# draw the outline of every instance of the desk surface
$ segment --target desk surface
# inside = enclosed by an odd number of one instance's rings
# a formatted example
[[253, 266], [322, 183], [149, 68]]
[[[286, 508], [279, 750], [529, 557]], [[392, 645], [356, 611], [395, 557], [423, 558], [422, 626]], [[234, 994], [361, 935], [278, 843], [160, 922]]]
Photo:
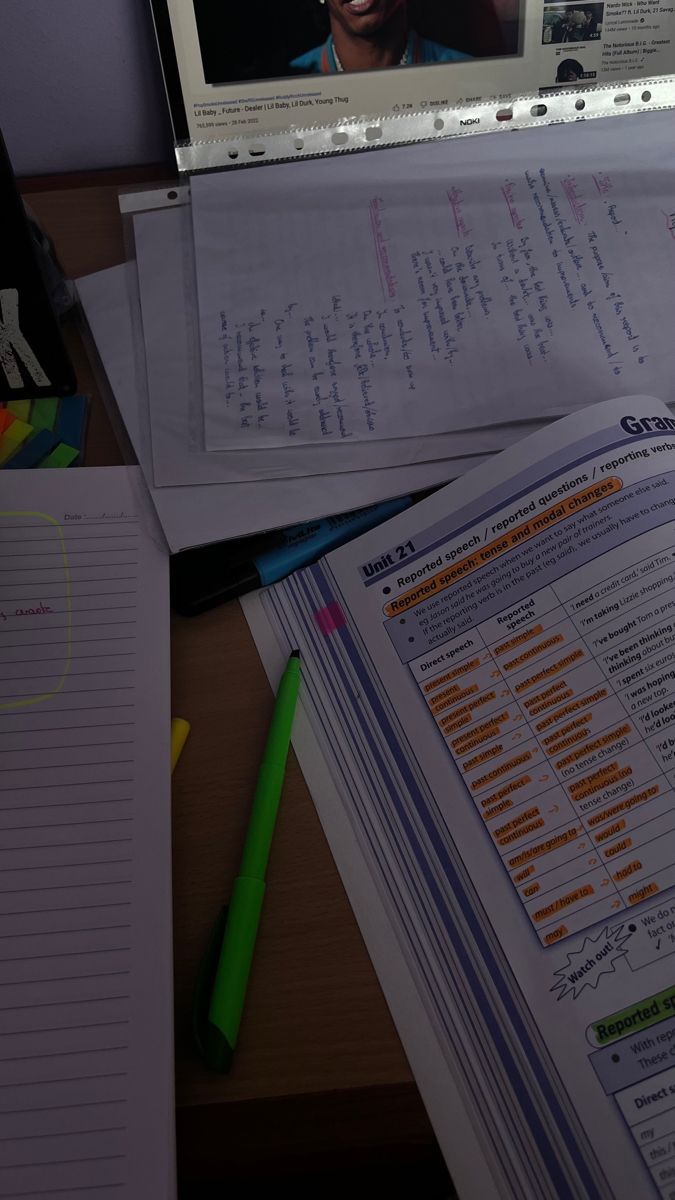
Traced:
[[[400, 1180], [413, 1171], [418, 1195], [447, 1194], [447, 1181], [429, 1123], [297, 763], [291, 756], [268, 878], [268, 894], [234, 1069], [227, 1078], [206, 1071], [192, 1053], [189, 1034], [191, 987], [209, 925], [228, 893], [242, 842], [256, 771], [272, 705], [270, 690], [238, 603], [189, 621], [174, 616], [172, 627], [172, 711], [189, 719], [193, 730], [173, 780], [173, 832], [176, 1067], [179, 1173], [183, 1179], [217, 1178], [225, 1156], [229, 1169], [250, 1176], [252, 1151], [262, 1174], [295, 1172], [311, 1158], [320, 1170], [336, 1162], [356, 1165], [361, 1180], [374, 1167], [381, 1185], [385, 1162]], [[105, 178], [89, 187], [68, 179], [24, 189], [29, 204], [52, 239], [66, 273], [74, 278], [124, 261], [123, 231], [117, 203], [118, 186]], [[89, 466], [123, 461], [75, 328], [66, 331], [81, 390], [94, 395], [86, 458]], [[434, 1191], [422, 1188], [424, 1171]]]

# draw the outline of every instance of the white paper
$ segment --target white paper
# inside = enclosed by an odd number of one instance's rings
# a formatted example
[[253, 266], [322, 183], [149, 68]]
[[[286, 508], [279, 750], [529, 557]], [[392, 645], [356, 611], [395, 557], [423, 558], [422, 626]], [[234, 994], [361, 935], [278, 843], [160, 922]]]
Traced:
[[130, 264], [110, 268], [77, 281], [78, 293], [130, 439], [140, 463], [170, 550], [176, 552], [185, 548], [322, 517], [444, 483], [476, 465], [484, 459], [471, 457], [378, 470], [294, 479], [184, 487], [153, 487], [147, 398], [135, 359], [134, 319], [137, 307], [135, 268]]
[[137, 467], [67, 471], [5, 471], [0, 474], [0, 943], [3, 952], [0, 967], [0, 1196], [70, 1196], [91, 1200], [103, 1193], [137, 1200], [174, 1195], [171, 849], [169, 758], [169, 662], [168, 565]]
[[202, 355], [206, 447], [362, 441], [437, 433], [509, 419], [539, 418], [613, 396], [647, 389], [674, 400], [675, 355], [669, 330], [675, 305], [675, 127], [669, 113], [640, 117], [440, 142], [345, 157], [194, 176], [191, 185]]
[[309, 476], [427, 462], [468, 455], [496, 452], [523, 435], [521, 426], [508, 426], [427, 437], [408, 437], [370, 444], [358, 443], [321, 445], [312, 449], [292, 443], [272, 449], [227, 449], [208, 454], [203, 448], [199, 335], [197, 327], [191, 213], [188, 205], [134, 216], [134, 235], [142, 316], [142, 333], [147, 369], [154, 486], [245, 482], [253, 480]]
[[675, 420], [657, 399], [635, 396], [593, 407], [541, 432], [433, 497], [243, 605], [271, 678], [290, 647], [300, 647], [303, 666], [303, 718], [294, 742], [459, 1193], [469, 1196], [646, 1198], [672, 1195], [670, 1151], [675, 1137], [673, 1042], [675, 1027], [670, 927], [675, 913]]

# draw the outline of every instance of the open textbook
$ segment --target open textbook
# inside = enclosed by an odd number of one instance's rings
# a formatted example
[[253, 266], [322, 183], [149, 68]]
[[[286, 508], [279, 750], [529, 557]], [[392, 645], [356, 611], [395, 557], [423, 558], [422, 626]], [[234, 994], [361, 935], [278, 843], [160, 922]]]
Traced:
[[296, 749], [460, 1195], [526, 1199], [674, 1197], [675, 1181], [675, 418], [655, 398], [632, 396], [591, 407], [541, 431], [410, 510], [244, 604], [270, 678], [276, 680], [290, 648], [302, 650], [304, 686]]

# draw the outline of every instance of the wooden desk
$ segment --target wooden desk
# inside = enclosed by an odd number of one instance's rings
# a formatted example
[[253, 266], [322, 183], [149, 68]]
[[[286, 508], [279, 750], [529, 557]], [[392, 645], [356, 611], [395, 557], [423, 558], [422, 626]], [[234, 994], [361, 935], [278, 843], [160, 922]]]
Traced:
[[[196, 1198], [207, 1181], [259, 1181], [286, 1178], [315, 1192], [317, 1177], [329, 1171], [336, 1191], [322, 1178], [320, 1195], [342, 1194], [345, 1188], [387, 1189], [394, 1195], [449, 1196], [451, 1187], [427, 1118], [297, 763], [291, 758], [269, 873], [269, 889], [234, 1069], [227, 1078], [208, 1072], [195, 1057], [190, 1042], [190, 1003], [195, 971], [210, 923], [226, 897], [234, 875], [272, 703], [269, 687], [239, 606], [234, 604], [190, 621], [174, 617], [172, 628], [172, 711], [189, 719], [193, 731], [173, 780], [174, 925], [178, 1163], [183, 1195]], [[117, 195], [125, 180], [103, 178], [28, 182], [23, 191], [54, 243], [66, 273], [74, 278], [119, 263], [125, 258]], [[122, 460], [75, 327], [67, 334], [81, 389], [95, 396], [87, 449], [88, 465], [115, 464]], [[126, 183], [138, 184], [160, 173], [130, 171]]]

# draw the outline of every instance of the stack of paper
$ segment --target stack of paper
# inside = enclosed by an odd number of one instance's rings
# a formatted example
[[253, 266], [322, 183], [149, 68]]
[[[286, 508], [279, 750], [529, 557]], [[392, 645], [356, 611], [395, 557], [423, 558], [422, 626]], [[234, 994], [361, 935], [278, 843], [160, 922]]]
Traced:
[[80, 296], [172, 550], [341, 511], [455, 478], [550, 418], [616, 394], [652, 391], [673, 402], [675, 355], [667, 326], [675, 304], [675, 179], [673, 126], [666, 113], [519, 133], [516, 140], [499, 135], [194, 177], [186, 202], [134, 215], [135, 265], [80, 281]]

